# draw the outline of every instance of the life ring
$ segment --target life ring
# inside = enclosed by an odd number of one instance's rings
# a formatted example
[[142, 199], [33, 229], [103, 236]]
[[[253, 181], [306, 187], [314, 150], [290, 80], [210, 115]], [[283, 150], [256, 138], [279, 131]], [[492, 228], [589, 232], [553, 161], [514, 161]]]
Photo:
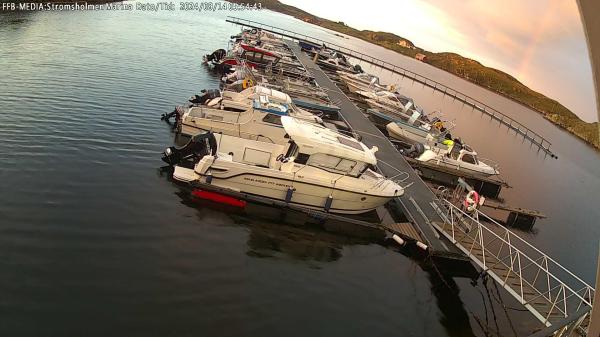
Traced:
[[476, 209], [478, 205], [480, 200], [480, 196], [479, 195], [476, 191], [472, 190], [466, 195], [464, 202], [464, 205], [466, 209], [470, 212], [472, 212]]

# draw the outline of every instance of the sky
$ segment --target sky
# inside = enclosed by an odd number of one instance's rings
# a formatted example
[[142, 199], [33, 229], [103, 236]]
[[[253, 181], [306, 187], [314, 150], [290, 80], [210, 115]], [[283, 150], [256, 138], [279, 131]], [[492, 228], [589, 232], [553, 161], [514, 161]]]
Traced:
[[362, 1], [320, 0], [282, 0], [287, 4], [295, 6], [315, 15], [335, 21], [341, 21], [354, 28], [391, 32], [408, 39], [420, 47], [433, 52], [450, 51], [474, 59], [484, 64], [507, 72], [531, 88], [559, 101], [585, 121], [598, 121], [589, 55], [576, 1], [572, 0], [400, 0], [393, 1], [377, 0]]

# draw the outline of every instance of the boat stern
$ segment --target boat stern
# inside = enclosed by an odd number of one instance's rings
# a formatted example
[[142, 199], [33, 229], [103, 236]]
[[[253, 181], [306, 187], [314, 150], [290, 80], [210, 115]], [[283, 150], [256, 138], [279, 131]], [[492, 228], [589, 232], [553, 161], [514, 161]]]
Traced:
[[191, 183], [195, 181], [198, 181], [200, 177], [194, 170], [194, 169], [187, 168], [180, 166], [175, 166], [173, 174], [173, 179], [177, 180], [182, 182]]

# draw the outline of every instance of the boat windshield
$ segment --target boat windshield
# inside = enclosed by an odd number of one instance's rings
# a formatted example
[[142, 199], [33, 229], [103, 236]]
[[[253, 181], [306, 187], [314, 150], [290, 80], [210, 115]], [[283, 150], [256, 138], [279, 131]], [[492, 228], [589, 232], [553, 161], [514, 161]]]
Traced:
[[348, 138], [340, 136], [337, 136], [338, 141], [342, 144], [353, 148], [357, 150], [364, 151], [364, 150], [358, 142]]
[[471, 153], [464, 153], [462, 156], [461, 160], [464, 162], [471, 164], [478, 165], [477, 156]]

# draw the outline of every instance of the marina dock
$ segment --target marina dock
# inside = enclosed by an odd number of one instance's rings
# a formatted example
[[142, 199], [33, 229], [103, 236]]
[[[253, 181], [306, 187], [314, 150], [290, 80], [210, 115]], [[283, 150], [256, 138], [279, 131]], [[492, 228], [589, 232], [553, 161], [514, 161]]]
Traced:
[[[405, 158], [399, 154], [396, 148], [383, 134], [336, 85], [295, 43], [288, 41], [288, 45], [298, 59], [313, 75], [316, 82], [327, 90], [330, 96], [341, 108], [340, 115], [367, 146], [378, 146], [379, 170], [388, 177], [402, 176], [399, 172], [407, 172], [403, 181], [407, 187], [404, 195], [392, 201], [406, 216], [410, 222], [384, 225], [388, 232], [417, 241], [421, 240], [429, 246], [431, 254], [459, 260], [465, 256], [482, 270], [481, 278], [489, 277], [499, 284], [539, 321], [547, 327], [553, 326], [560, 330], [559, 335], [580, 325], [584, 325], [590, 309], [594, 289], [573, 274], [557, 276], [567, 270], [556, 262], [477, 210], [473, 215], [468, 215], [447, 201], [439, 199]], [[526, 221], [534, 222], [537, 217], [544, 216], [524, 209], [508, 209], [502, 204], [492, 201], [487, 205], [510, 213], [508, 221], [516, 222], [526, 212], [532, 213]], [[487, 194], [498, 195], [501, 187], [506, 185], [499, 181], [478, 179], [482, 184], [480, 188], [487, 186]], [[480, 221], [481, 217], [492, 224], [487, 225]]]
[[309, 56], [302, 52], [299, 45], [288, 39], [286, 44], [294, 53], [296, 57], [313, 76], [318, 85], [326, 89], [330, 97], [341, 109], [340, 115], [351, 127], [354, 132], [362, 137], [362, 142], [370, 147], [378, 146], [377, 158], [380, 163], [379, 170], [389, 178], [395, 177], [404, 179], [403, 183], [407, 186], [405, 194], [401, 197], [395, 199], [393, 204], [400, 208], [403, 212], [416, 227], [415, 229], [434, 255], [441, 255], [459, 253], [453, 246], [444, 244], [439, 235], [431, 224], [432, 221], [442, 221], [431, 204], [439, 201], [436, 197], [410, 165], [398, 152], [394, 146], [369, 120], [335, 84], [320, 67], [313, 63]]
[[545, 154], [555, 159], [558, 157], [551, 151], [551, 142], [537, 132], [533, 130], [511, 117], [476, 99], [468, 95], [432, 79], [416, 73], [412, 71], [366, 54], [355, 50], [313, 37], [254, 21], [230, 16], [225, 21], [247, 27], [265, 30], [286, 38], [304, 41], [316, 45], [326, 45], [328, 49], [333, 50], [353, 59], [362, 62], [368, 63], [397, 75], [408, 78], [415, 82], [419, 83], [443, 94], [444, 96], [460, 102], [480, 112], [490, 118], [490, 120], [497, 121], [499, 126], [504, 126], [521, 136]]
[[[454, 203], [447, 198], [447, 190], [430, 186], [422, 180], [421, 176], [429, 180], [448, 180], [451, 186], [456, 180], [455, 196], [462, 197], [458, 190], [468, 183], [473, 183], [469, 191], [479, 190], [481, 194], [490, 198], [486, 206], [496, 211], [508, 212], [506, 223], [524, 221], [534, 223], [537, 218], [545, 216], [539, 212], [505, 205], [497, 199], [500, 189], [508, 185], [501, 180], [487, 177], [469, 177], [475, 180], [465, 183], [470, 178], [455, 172], [430, 171], [431, 178], [422, 172], [427, 168], [413, 163], [400, 154], [396, 146], [385, 135], [337, 85], [334, 79], [335, 75], [328, 74], [317, 65], [308, 54], [304, 53], [299, 45], [288, 38], [304, 40], [297, 34], [289, 31], [281, 32], [276, 28], [246, 20], [228, 17], [227, 21], [249, 27], [263, 29], [280, 36], [298, 65], [306, 70], [313, 81], [325, 91], [331, 101], [340, 108], [339, 121], [348, 126], [347, 130], [369, 147], [377, 147], [377, 170], [406, 189], [401, 197], [393, 198], [386, 206], [391, 213], [401, 213], [406, 220], [381, 220], [377, 223], [336, 216], [324, 211], [298, 209], [318, 219], [335, 219], [352, 222], [362, 231], [373, 230], [401, 245], [408, 240], [413, 242], [431, 257], [449, 261], [469, 261], [480, 270], [474, 281], [491, 279], [501, 286], [545, 327], [555, 332], [554, 336], [567, 336], [577, 329], [584, 331], [587, 326], [595, 290], [591, 286], [494, 219], [483, 213], [476, 207], [470, 209], [461, 202]], [[553, 157], [546, 139], [532, 139], [527, 128], [524, 137]], [[520, 134], [521, 126], [516, 127], [510, 122], [507, 126]], [[279, 202], [281, 208], [295, 208], [287, 202]], [[447, 176], [440, 178], [440, 172]], [[308, 37], [308, 42], [315, 40]]]

